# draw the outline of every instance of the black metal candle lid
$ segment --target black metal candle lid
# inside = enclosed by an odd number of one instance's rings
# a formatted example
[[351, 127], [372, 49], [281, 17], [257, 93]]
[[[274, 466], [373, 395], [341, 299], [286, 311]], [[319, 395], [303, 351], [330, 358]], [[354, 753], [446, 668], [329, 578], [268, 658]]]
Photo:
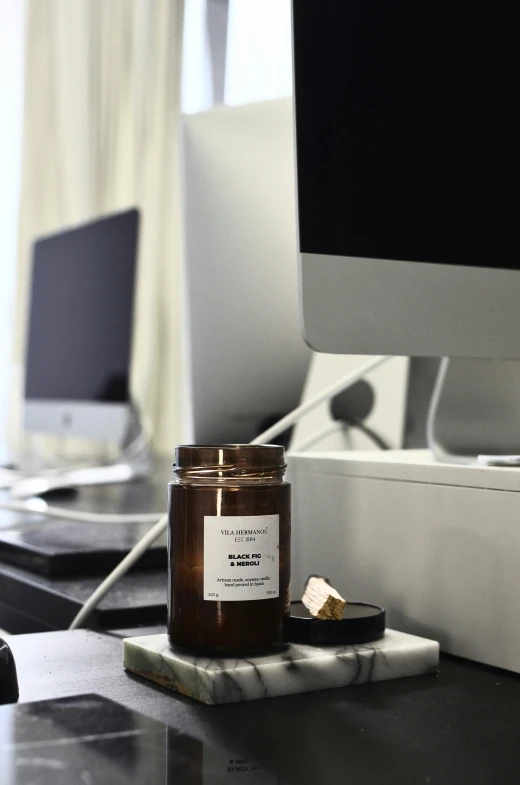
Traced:
[[348, 602], [346, 606], [341, 620], [321, 620], [312, 617], [302, 602], [291, 603], [291, 612], [288, 628], [288, 637], [291, 642], [315, 645], [331, 645], [335, 644], [348, 645], [366, 643], [380, 639], [384, 635], [386, 621], [384, 609], [376, 605], [359, 602]]

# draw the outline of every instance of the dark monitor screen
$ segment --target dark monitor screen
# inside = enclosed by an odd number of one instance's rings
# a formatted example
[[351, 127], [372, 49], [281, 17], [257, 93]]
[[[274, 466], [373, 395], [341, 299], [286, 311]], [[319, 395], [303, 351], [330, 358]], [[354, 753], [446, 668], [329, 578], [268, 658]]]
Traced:
[[449, 0], [293, 0], [300, 250], [306, 253], [520, 269], [519, 206], [520, 168], [519, 164], [520, 114], [517, 107], [520, 69], [520, 36], [519, 13], [515, 3]]
[[139, 212], [133, 209], [37, 241], [34, 246], [26, 367], [25, 395], [27, 399], [54, 400], [126, 402], [129, 396], [129, 377]]

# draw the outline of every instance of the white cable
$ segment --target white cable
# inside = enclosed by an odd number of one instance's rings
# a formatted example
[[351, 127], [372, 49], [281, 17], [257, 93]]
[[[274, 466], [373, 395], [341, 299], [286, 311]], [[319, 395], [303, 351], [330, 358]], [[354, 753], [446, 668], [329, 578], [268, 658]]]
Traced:
[[291, 448], [291, 453], [298, 452], [302, 452], [308, 449], [326, 437], [341, 430], [342, 431], [347, 428], [342, 422], [334, 421], [327, 424], [320, 429], [315, 431], [306, 439], [302, 442]]
[[34, 498], [26, 501], [0, 501], [0, 509], [16, 512], [35, 513], [43, 515], [71, 520], [104, 524], [127, 523], [155, 523], [163, 513], [121, 514], [97, 513], [80, 511], [47, 505], [45, 501], [41, 499]]
[[452, 454], [444, 450], [438, 443], [435, 436], [435, 424], [440, 400], [444, 386], [445, 380], [449, 366], [450, 359], [447, 357], [442, 358], [435, 382], [428, 411], [426, 425], [426, 438], [428, 447], [437, 461], [444, 463], [449, 463], [463, 465], [467, 465], [475, 462], [475, 458]]
[[333, 397], [358, 381], [371, 371], [390, 360], [392, 356], [377, 356], [359, 368], [357, 371], [347, 374], [295, 409], [261, 434], [252, 440], [251, 444], [266, 444], [272, 439], [276, 437], [321, 403]]
[[89, 597], [71, 623], [69, 627], [70, 630], [76, 629], [82, 625], [83, 623], [120, 578], [124, 576], [127, 572], [138, 560], [144, 553], [161, 535], [167, 529], [168, 516], [164, 514], [159, 521], [144, 535], [125, 557]]
[[[114, 569], [87, 600], [70, 625], [68, 629], [76, 629], [82, 625], [101, 600], [135, 563], [147, 549], [167, 528], [168, 516], [164, 515], [146, 535], [141, 538], [128, 554]], [[365, 374], [392, 358], [389, 356], [379, 356], [371, 360], [356, 371], [345, 376], [297, 408], [250, 442], [252, 444], [262, 444], [277, 436], [322, 402], [332, 397], [361, 379]]]

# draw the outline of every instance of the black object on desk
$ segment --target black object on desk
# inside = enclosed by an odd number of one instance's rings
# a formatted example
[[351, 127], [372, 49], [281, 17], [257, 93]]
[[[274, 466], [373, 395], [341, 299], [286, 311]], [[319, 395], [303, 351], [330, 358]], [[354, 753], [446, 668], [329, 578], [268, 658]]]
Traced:
[[[0, 563], [0, 626], [15, 634], [66, 629], [87, 599], [100, 583], [100, 577], [84, 576], [73, 578], [51, 578], [33, 574], [26, 570]], [[144, 624], [150, 625], [166, 623], [167, 574], [166, 569], [131, 572], [124, 576], [105, 597], [89, 618], [88, 627], [96, 629], [118, 628]]]
[[18, 699], [19, 694], [16, 667], [13, 655], [7, 643], [0, 637], [0, 704], [15, 703]]
[[[126, 556], [129, 551], [153, 525], [136, 523], [108, 524], [68, 521], [49, 518], [43, 521], [41, 515], [0, 511], [0, 560], [22, 567], [32, 572], [50, 576], [106, 575]], [[138, 562], [137, 569], [166, 568], [166, 546], [163, 538], [152, 545]]]

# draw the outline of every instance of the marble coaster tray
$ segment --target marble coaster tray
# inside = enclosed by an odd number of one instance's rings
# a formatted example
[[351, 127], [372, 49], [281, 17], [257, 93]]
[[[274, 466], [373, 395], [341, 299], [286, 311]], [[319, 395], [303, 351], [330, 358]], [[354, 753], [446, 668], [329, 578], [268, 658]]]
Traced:
[[188, 655], [172, 649], [165, 634], [123, 639], [123, 662], [126, 669], [142, 677], [207, 704], [219, 704], [292, 694], [419, 675], [437, 671], [439, 662], [439, 644], [434, 641], [387, 629], [385, 637], [374, 643], [350, 646], [319, 647], [301, 644], [290, 644], [284, 652], [245, 659], [218, 659]]

